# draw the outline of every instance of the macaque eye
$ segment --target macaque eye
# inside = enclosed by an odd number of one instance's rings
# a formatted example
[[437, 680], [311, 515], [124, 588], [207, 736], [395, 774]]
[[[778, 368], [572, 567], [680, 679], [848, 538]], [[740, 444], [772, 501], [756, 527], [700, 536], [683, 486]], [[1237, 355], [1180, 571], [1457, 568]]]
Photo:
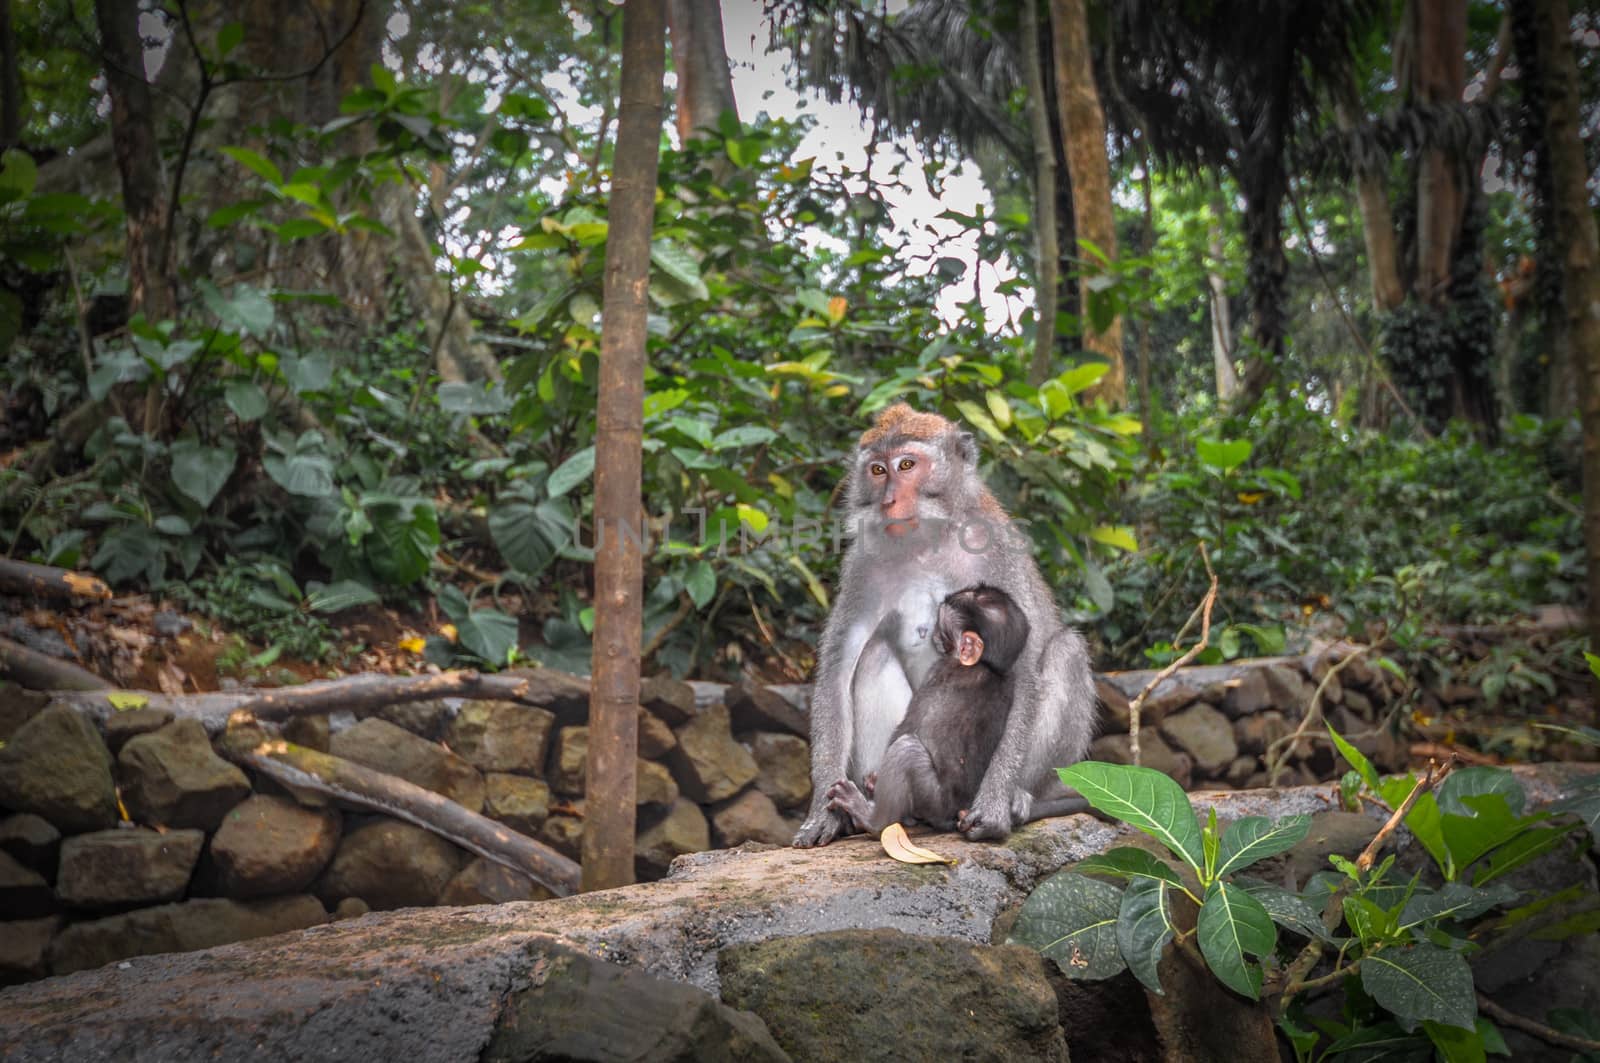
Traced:
[[910, 470], [915, 464], [915, 460], [908, 458], [902, 458], [898, 465], [898, 469], [903, 472]]
[[888, 470], [884, 464], [880, 463], [873, 463], [870, 467], [870, 473], [874, 476], [881, 476], [886, 475]]

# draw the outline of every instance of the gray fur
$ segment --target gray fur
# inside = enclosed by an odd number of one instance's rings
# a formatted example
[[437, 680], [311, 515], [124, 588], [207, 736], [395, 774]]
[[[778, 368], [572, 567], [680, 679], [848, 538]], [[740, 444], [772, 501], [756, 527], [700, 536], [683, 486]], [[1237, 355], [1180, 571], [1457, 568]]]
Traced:
[[[1015, 669], [1014, 709], [964, 825], [968, 838], [999, 839], [1032, 817], [1036, 798], [1054, 802], [1065, 793], [1053, 771], [1084, 758], [1096, 724], [1096, 699], [1087, 648], [1080, 634], [1066, 626], [1020, 531], [991, 500], [976, 471], [976, 448], [971, 436], [953, 425], [932, 440], [891, 439], [858, 452], [848, 482], [847, 531], [856, 533], [843, 560], [836, 600], [820, 641], [811, 708], [813, 798], [809, 814], [793, 841], [798, 846], [825, 845], [851, 829], [848, 817], [828, 807], [828, 789], [841, 778], [863, 786], [883, 754], [862, 746], [863, 721], [872, 720], [871, 734], [889, 736], [904, 716], [913, 682], [922, 682], [934, 657], [925, 635], [933, 626], [939, 602], [955, 590], [984, 582], [1007, 592], [1031, 623], [1028, 641]], [[918, 494], [918, 529], [895, 540], [883, 532], [879, 493], [866, 469], [899, 449], [932, 464]], [[865, 656], [863, 652], [876, 637], [881, 648]]]

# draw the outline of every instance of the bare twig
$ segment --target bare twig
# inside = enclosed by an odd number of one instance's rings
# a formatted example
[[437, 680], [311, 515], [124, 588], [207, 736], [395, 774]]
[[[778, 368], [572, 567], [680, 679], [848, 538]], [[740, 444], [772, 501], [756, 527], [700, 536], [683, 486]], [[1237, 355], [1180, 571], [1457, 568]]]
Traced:
[[[1430, 761], [1426, 774], [1414, 786], [1400, 806], [1390, 816], [1357, 858], [1356, 865], [1363, 871], [1370, 871], [1383, 844], [1404, 820], [1406, 816], [1424, 794], [1434, 789], [1453, 769], [1455, 761], [1451, 759], [1442, 768]], [[1293, 997], [1306, 989], [1330, 982], [1326, 977], [1313, 980], [1307, 978], [1323, 954], [1323, 941], [1313, 936], [1285, 971], [1283, 977], [1284, 989], [1278, 1005], [1278, 1014], [1285, 1013]], [[1343, 917], [1343, 902], [1351, 887], [1351, 879], [1345, 876], [1330, 896], [1322, 913], [1322, 924], [1330, 934], [1337, 928]]]
[[[1378, 643], [1359, 647], [1337, 662], [1333, 664], [1315, 689], [1299, 724], [1291, 734], [1278, 738], [1268, 746], [1263, 755], [1263, 760], [1267, 765], [1268, 786], [1275, 786], [1284, 767], [1297, 744], [1305, 735], [1314, 721], [1322, 718], [1321, 705], [1325, 690], [1338, 673], [1357, 659], [1376, 648]], [[1281, 746], [1283, 750], [1274, 761], [1273, 755]]]
[[[1181, 667], [1187, 664], [1208, 646], [1212, 611], [1218, 591], [1218, 579], [1210, 563], [1204, 543], [1199, 543], [1198, 548], [1210, 580], [1209, 588], [1199, 608], [1202, 619], [1202, 632], [1198, 642], [1177, 659], [1171, 662], [1150, 680], [1130, 704], [1129, 732], [1131, 762], [1135, 765], [1141, 764], [1140, 735], [1140, 723], [1142, 707], [1152, 691]], [[1186, 622], [1183, 630], [1187, 630], [1190, 624]]]
[[1477, 1000], [1479, 1009], [1500, 1023], [1518, 1029], [1550, 1044], [1585, 1052], [1600, 1052], [1600, 1041], [1567, 1034], [1543, 1024], [1510, 1011], [1497, 1003], [1482, 992], [1477, 992]]

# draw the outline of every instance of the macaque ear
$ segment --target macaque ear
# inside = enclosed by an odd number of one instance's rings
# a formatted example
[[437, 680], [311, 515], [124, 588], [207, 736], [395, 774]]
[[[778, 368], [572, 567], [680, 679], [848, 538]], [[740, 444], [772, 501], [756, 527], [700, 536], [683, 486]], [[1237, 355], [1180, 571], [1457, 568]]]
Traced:
[[959, 638], [956, 651], [958, 659], [963, 666], [971, 666], [976, 664], [982, 657], [984, 646], [982, 638], [975, 631], [963, 631]]
[[962, 460], [966, 465], [975, 467], [978, 459], [978, 447], [974, 436], [971, 432], [961, 431], [957, 437], [957, 450]]

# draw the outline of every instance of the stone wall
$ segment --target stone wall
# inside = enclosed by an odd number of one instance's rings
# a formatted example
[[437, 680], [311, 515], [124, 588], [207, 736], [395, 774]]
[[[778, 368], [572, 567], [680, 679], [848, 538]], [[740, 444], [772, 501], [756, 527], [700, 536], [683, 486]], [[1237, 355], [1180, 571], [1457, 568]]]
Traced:
[[[93, 967], [130, 956], [192, 949], [281, 932], [380, 909], [544, 899], [549, 893], [532, 881], [394, 818], [302, 804], [269, 780], [252, 778], [214, 753], [203, 724], [154, 707], [89, 715], [14, 687], [0, 688], [0, 984]], [[787, 845], [811, 797], [805, 687], [754, 688], [650, 679], [642, 686], [636, 873], [641, 881], [660, 879], [679, 855], [752, 842]], [[582, 680], [547, 675], [542, 709], [515, 702], [450, 699], [392, 706], [359, 719], [350, 713], [295, 718], [284, 727], [285, 738], [415, 782], [577, 859], [582, 838], [588, 689]], [[1142, 760], [1194, 788], [1265, 786], [1265, 752], [1295, 727], [1341, 650], [1309, 655], [1182, 670], [1154, 691], [1142, 710]], [[1339, 669], [1321, 690], [1325, 716], [1383, 769], [1404, 768], [1408, 752], [1392, 717], [1403, 684], [1360, 658]], [[1101, 676], [1102, 734], [1091, 749], [1095, 760], [1128, 760], [1128, 703], [1154, 675], [1129, 671]], [[1341, 770], [1320, 726], [1292, 749], [1279, 782], [1290, 785], [1330, 778]]]
[[[136, 955], [191, 950], [310, 926], [376, 909], [536, 900], [551, 896], [542, 886], [418, 828], [388, 817], [303, 804], [270, 780], [252, 778], [216, 753], [202, 723], [156, 707], [109, 713], [98, 728], [90, 715], [15, 687], [0, 686], [0, 977], [0, 985], [84, 969]], [[661, 878], [678, 855], [753, 842], [788, 844], [811, 795], [805, 713], [777, 691], [651, 679], [644, 684], [639, 730], [637, 875], [642, 882]], [[451, 699], [391, 706], [359, 720], [349, 713], [295, 718], [283, 728], [287, 739], [404, 778], [578, 859], [583, 829], [587, 685], [573, 680], [570, 694], [553, 697], [544, 709], [511, 702]]]

